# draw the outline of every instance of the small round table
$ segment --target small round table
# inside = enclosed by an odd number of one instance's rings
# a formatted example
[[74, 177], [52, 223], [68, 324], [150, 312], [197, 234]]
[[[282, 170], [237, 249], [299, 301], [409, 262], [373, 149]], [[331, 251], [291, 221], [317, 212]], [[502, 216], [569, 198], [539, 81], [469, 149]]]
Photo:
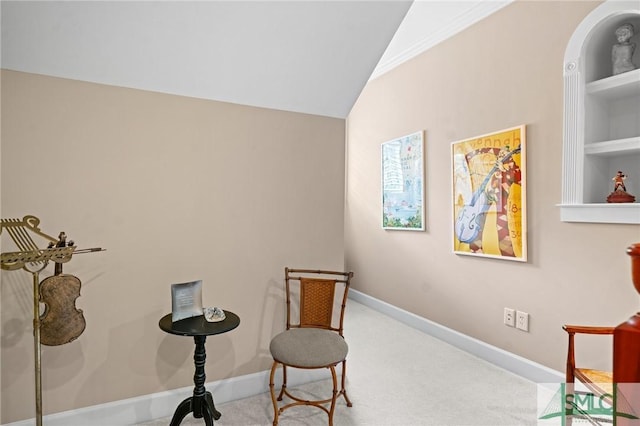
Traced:
[[225, 319], [219, 322], [207, 322], [203, 315], [183, 319], [172, 323], [172, 314], [167, 314], [159, 320], [159, 327], [164, 331], [171, 334], [194, 337], [195, 345], [194, 359], [195, 367], [193, 396], [186, 399], [179, 404], [172, 418], [170, 426], [178, 426], [187, 414], [191, 412], [195, 418], [204, 418], [206, 426], [211, 426], [221, 417], [221, 413], [216, 410], [212, 395], [206, 389], [204, 385], [206, 377], [205, 372], [206, 351], [205, 344], [207, 336], [225, 333], [234, 329], [239, 326], [240, 320], [237, 315], [229, 311], [225, 311]]

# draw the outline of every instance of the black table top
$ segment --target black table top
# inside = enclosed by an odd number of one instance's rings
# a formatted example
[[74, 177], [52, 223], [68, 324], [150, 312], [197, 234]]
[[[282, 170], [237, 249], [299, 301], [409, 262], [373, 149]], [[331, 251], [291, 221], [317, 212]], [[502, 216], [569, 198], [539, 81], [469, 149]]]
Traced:
[[176, 322], [172, 322], [172, 313], [168, 314], [161, 318], [159, 322], [159, 327], [164, 331], [171, 334], [186, 336], [207, 336], [225, 333], [234, 329], [239, 326], [240, 322], [239, 317], [235, 313], [225, 310], [225, 319], [218, 322], [209, 322], [201, 315], [180, 320]]

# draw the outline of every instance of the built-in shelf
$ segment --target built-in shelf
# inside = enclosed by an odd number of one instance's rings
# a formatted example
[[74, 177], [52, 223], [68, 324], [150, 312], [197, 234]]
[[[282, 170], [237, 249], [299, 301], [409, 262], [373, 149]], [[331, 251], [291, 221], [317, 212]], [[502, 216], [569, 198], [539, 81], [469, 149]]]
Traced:
[[[640, 5], [639, 1], [609, 0], [596, 7], [579, 25], [574, 32], [565, 51], [564, 64], [564, 113], [562, 201], [559, 205], [562, 221], [631, 224], [640, 224], [640, 63], [637, 53], [633, 60], [636, 69], [612, 76], [611, 49], [616, 42], [615, 31], [621, 24], [629, 23], [640, 28]], [[636, 197], [636, 203], [606, 203], [607, 197], [613, 190], [613, 178], [619, 170], [628, 175], [625, 182], [628, 192]], [[640, 37], [637, 33], [631, 41], [639, 45]]]
[[635, 154], [640, 153], [640, 136], [630, 138], [592, 143], [585, 145], [584, 150], [586, 155], [595, 156], [601, 156], [608, 157], [629, 154]]
[[640, 224], [640, 203], [593, 203], [591, 204], [581, 204], [559, 205], [561, 213], [561, 220], [568, 222], [612, 223], [625, 224]]
[[631, 71], [591, 82], [586, 85], [586, 94], [605, 100], [618, 99], [624, 97], [640, 96], [640, 69]]

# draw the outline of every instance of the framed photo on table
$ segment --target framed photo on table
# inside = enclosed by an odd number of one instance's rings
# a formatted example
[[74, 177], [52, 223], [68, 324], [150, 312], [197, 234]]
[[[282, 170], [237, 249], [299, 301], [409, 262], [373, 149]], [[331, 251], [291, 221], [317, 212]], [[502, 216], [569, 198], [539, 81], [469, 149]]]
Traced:
[[474, 137], [452, 143], [453, 233], [453, 247], [455, 253], [460, 254], [520, 261], [527, 261], [526, 192], [526, 147], [525, 126], [523, 125], [488, 134]]
[[203, 315], [202, 296], [202, 280], [197, 280], [189, 282], [173, 284], [171, 285], [172, 303], [172, 322], [180, 321], [179, 320], [196, 316]]
[[382, 223], [384, 229], [403, 230], [424, 230], [424, 165], [424, 132], [420, 131], [383, 143], [381, 151], [382, 175]]

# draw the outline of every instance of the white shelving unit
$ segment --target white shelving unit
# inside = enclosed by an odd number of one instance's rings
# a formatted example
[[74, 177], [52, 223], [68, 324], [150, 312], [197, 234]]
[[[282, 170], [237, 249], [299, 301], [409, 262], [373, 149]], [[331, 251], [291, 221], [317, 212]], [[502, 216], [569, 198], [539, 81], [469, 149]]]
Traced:
[[616, 156], [624, 154], [632, 154], [640, 152], [640, 137], [636, 136], [630, 138], [597, 142], [591, 143], [585, 146], [585, 155], [590, 156], [616, 157]]
[[[626, 223], [640, 224], [640, 3], [636, 1], [614, 1], [610, 0], [599, 6], [583, 20], [574, 33], [565, 52], [564, 75], [564, 139], [561, 220], [573, 222]], [[632, 61], [639, 69], [613, 76], [611, 69], [611, 48], [617, 41], [614, 34], [616, 28], [624, 23], [632, 23], [637, 31], [631, 41], [638, 45]], [[619, 169], [628, 176], [625, 182], [628, 192], [636, 196], [636, 203], [607, 203], [606, 198], [613, 189], [613, 177]]]

